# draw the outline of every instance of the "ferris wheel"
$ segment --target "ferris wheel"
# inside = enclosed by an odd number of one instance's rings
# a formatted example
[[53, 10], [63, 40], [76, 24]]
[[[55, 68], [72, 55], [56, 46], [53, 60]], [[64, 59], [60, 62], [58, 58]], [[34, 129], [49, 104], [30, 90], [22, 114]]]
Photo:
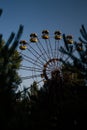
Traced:
[[[60, 74], [61, 78], [63, 76], [62, 73], [63, 62], [61, 62], [61, 59], [63, 59], [63, 61], [68, 61], [72, 62], [72, 61], [68, 55], [66, 55], [60, 51], [61, 46], [62, 47], [65, 48], [65, 46], [63, 38], [61, 31], [57, 30], [51, 36], [48, 30], [43, 30], [41, 36], [39, 36], [35, 33], [31, 33], [30, 36], [29, 41], [21, 40], [19, 45], [20, 51], [21, 56], [22, 54], [23, 60], [23, 61], [20, 68], [21, 73], [22, 77], [21, 75], [23, 81], [25, 80], [30, 83], [33, 83], [35, 80], [39, 85], [43, 86], [41, 85], [48, 80], [54, 77], [54, 79], [57, 74]], [[68, 43], [70, 46], [74, 44], [72, 35], [68, 35], [66, 37], [67, 41], [67, 45]], [[75, 49], [72, 50], [74, 50], [73, 53], [75, 52]]]

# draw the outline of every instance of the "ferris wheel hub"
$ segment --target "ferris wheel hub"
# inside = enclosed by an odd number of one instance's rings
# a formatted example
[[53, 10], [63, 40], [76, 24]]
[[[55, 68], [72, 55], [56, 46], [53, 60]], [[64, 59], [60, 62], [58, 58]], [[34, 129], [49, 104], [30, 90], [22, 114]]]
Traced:
[[[55, 58], [53, 58], [51, 59], [44, 64], [43, 67], [43, 74], [41, 74], [42, 79], [44, 76], [46, 80], [50, 79], [51, 78], [55, 78], [53, 77], [57, 78], [55, 77], [60, 75], [60, 69], [57, 65], [60, 60], [61, 59]], [[47, 74], [47, 70], [49, 70], [49, 66], [50, 68], [52, 64], [53, 68], [50, 70], [50, 74], [49, 75]], [[49, 76], [50, 75], [50, 78]]]

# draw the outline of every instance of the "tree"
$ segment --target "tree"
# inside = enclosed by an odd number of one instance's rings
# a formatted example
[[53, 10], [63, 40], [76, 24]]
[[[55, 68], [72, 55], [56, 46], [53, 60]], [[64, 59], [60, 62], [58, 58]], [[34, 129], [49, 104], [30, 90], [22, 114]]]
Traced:
[[[81, 78], [84, 79], [85, 85], [87, 85], [86, 81], [87, 83], [87, 33], [85, 28], [83, 24], [80, 30], [81, 35], [82, 35], [83, 39], [80, 37], [79, 40], [79, 42], [73, 41], [73, 44], [76, 50], [77, 50], [78, 56], [77, 55], [73, 55], [72, 52], [73, 52], [73, 48], [72, 44], [70, 44], [72, 45], [68, 44], [67, 39], [67, 37], [64, 33], [63, 37], [66, 48], [67, 49], [65, 49], [61, 47], [60, 51], [65, 54], [69, 56], [73, 60], [73, 67], [71, 71], [72, 72], [74, 67], [75, 69], [76, 67], [77, 74], [79, 72], [80, 77], [81, 75], [80, 79], [81, 81]], [[70, 67], [71, 66], [72, 66], [71, 64], [66, 62], [61, 59], [62, 61], [65, 65]], [[84, 39], [86, 40], [82, 40]]]
[[[18, 87], [19, 83], [20, 85], [21, 80], [18, 74], [17, 70], [19, 69], [20, 63], [22, 59], [20, 55], [16, 49], [18, 45], [19, 40], [23, 31], [23, 27], [24, 26], [20, 25], [17, 35], [15, 37], [15, 33], [12, 32], [8, 40], [6, 41], [8, 42], [4, 42], [3, 37], [2, 33], [1, 35], [0, 33], [0, 116], [1, 114], [0, 119], [1, 123], [2, 121], [1, 125], [4, 121], [5, 124], [8, 124], [10, 117], [12, 114], [14, 104], [16, 100], [16, 96], [15, 92]], [[0, 15], [2, 12], [2, 10], [0, 10]]]
[[[73, 64], [70, 63], [62, 60], [61, 58], [61, 60], [68, 69], [71, 73], [71, 75], [74, 71], [76, 75], [77, 73], [77, 80], [79, 81], [75, 81], [73, 85], [73, 86], [70, 87], [72, 88], [69, 88], [70, 84], [67, 84], [66, 91], [67, 92], [71, 93], [70, 94], [67, 101], [69, 101], [67, 105], [64, 105], [63, 109], [64, 113], [66, 113], [63, 120], [65, 119], [67, 122], [66, 117], [67, 116], [67, 120], [69, 117], [69, 120], [67, 121], [71, 124], [72, 122], [74, 127], [75, 126], [77, 128], [87, 128], [86, 124], [87, 120], [86, 119], [87, 113], [86, 108], [87, 110], [87, 33], [85, 28], [82, 24], [80, 31], [80, 32], [82, 36], [82, 37], [79, 38], [79, 42], [73, 41], [73, 45], [72, 47], [72, 44], [69, 44], [67, 40], [67, 37], [64, 33], [63, 37], [66, 48], [67, 49], [65, 49], [61, 47], [60, 51], [65, 54], [69, 56], [73, 60]], [[76, 51], [77, 49], [78, 56], [73, 54], [72, 51], [73, 53], [73, 46], [75, 47]], [[74, 118], [75, 122], [73, 124], [73, 120]], [[68, 115], [70, 115], [68, 118], [67, 114]]]

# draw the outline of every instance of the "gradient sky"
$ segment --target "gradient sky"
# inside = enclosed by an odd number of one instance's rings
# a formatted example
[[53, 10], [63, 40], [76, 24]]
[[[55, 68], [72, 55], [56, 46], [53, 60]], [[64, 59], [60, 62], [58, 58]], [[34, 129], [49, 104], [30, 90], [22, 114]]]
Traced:
[[24, 25], [24, 31], [22, 37], [22, 39], [29, 40], [29, 37], [30, 33], [35, 32], [40, 36], [43, 29], [47, 29], [49, 30], [51, 34], [56, 30], [61, 30], [62, 32], [63, 33], [68, 34], [72, 34], [75, 40], [77, 40], [80, 35], [80, 33], [79, 31], [82, 24], [84, 24], [87, 29], [87, 0], [0, 0], [0, 8], [4, 9], [3, 10], [3, 14], [0, 19], [0, 33], [2, 33], [5, 40], [7, 40], [11, 33], [12, 32], [18, 33], [17, 32], [20, 24]]
[[28, 40], [31, 32], [37, 32], [40, 36], [40, 34], [43, 29], [47, 29], [52, 33], [56, 30], [58, 29], [62, 31], [62, 33], [71, 34], [73, 34], [75, 37], [76, 38], [80, 35], [79, 30], [81, 26], [81, 24], [84, 24], [86, 28], [87, 26], [87, 0], [0, 0], [0, 8], [4, 9], [3, 10], [3, 14], [1, 18], [0, 19], [0, 30], [3, 35], [4, 39], [7, 39], [12, 31], [13, 31], [16, 33], [20, 24], [24, 25], [24, 31], [23, 35], [22, 35], [24, 39]]

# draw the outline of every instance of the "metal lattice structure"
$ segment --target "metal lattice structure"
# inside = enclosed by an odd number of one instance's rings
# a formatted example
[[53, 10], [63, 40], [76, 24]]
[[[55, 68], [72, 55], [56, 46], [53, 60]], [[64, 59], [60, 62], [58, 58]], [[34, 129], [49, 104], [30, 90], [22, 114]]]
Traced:
[[[34, 81], [35, 81], [41, 85], [46, 81], [56, 76], [60, 75], [61, 77], [63, 76], [62, 73], [63, 62], [61, 62], [61, 58], [62, 59], [65, 61], [67, 61], [72, 62], [72, 61], [68, 55], [66, 55], [60, 51], [61, 45], [64, 49], [65, 47], [65, 46], [62, 34], [60, 31], [55, 31], [53, 35], [52, 36], [50, 35], [48, 30], [43, 30], [41, 35], [40, 37], [35, 33], [31, 33], [30, 36], [29, 42], [24, 41], [26, 40], [21, 40], [20, 43], [20, 47], [19, 45], [20, 51], [21, 56], [22, 54], [23, 60], [23, 61], [20, 68], [22, 77], [22, 80], [28, 80], [32, 83]], [[68, 45], [73, 46], [73, 39], [71, 35], [67, 35], [66, 40], [67, 38], [67, 44], [70, 44]], [[74, 51], [72, 52], [75, 52], [75, 49], [73, 49]]]

